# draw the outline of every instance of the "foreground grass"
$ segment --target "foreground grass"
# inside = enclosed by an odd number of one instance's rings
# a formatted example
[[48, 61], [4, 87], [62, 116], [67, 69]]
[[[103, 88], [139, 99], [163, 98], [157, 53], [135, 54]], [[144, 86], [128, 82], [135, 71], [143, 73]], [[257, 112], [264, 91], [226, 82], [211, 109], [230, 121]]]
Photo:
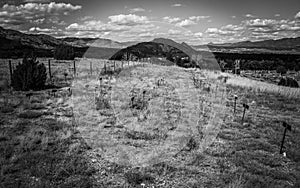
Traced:
[[[153, 66], [148, 67], [138, 66], [114, 76], [110, 84], [107, 78], [103, 77], [103, 93], [100, 93], [99, 79], [94, 75], [84, 75], [73, 82], [73, 97], [64, 97], [59, 95], [55, 98], [48, 96], [46, 92], [27, 102], [18, 103], [25, 100], [22, 94], [15, 94], [11, 100], [1, 100], [2, 104], [0, 126], [0, 187], [247, 187], [300, 187], [300, 132], [299, 128], [300, 118], [299, 105], [300, 99], [295, 95], [287, 95], [272, 84], [273, 89], [264, 89], [264, 84], [259, 82], [251, 83], [237, 82], [239, 78], [231, 76], [226, 85], [221, 82], [219, 73]], [[176, 147], [170, 141], [164, 149], [174, 148], [176, 152], [159, 157], [152, 153], [146, 159], [140, 158], [134, 159], [134, 151], [138, 152], [159, 147], [172, 134], [182, 139]], [[285, 147], [286, 157], [279, 154], [280, 144], [283, 132], [282, 121], [286, 121], [292, 125], [292, 131], [287, 133]], [[242, 103], [251, 104], [243, 125], [241, 119], [243, 109]], [[236, 93], [238, 97], [237, 113], [233, 115], [233, 97]], [[125, 155], [112, 148], [121, 145]], [[157, 81], [164, 77], [165, 82], [158, 87]], [[131, 94], [136, 97], [131, 104]], [[188, 134], [183, 138], [181, 131]], [[187, 132], [185, 126], [192, 126]], [[74, 118], [70, 108], [74, 108]], [[147, 91], [143, 98], [143, 90]], [[178, 139], [174, 139], [174, 143], [178, 143]]]
[[78, 134], [75, 134], [71, 121], [66, 121], [66, 113], [61, 115], [57, 114], [59, 109], [66, 112], [69, 109], [55, 103], [59, 99], [51, 98], [45, 93], [30, 100], [24, 98], [22, 94], [16, 94], [7, 101], [5, 105], [1, 105], [0, 124], [0, 187], [10, 188], [21, 187], [91, 187], [93, 183], [92, 179], [93, 167], [90, 167], [84, 154], [87, 151], [88, 147]]

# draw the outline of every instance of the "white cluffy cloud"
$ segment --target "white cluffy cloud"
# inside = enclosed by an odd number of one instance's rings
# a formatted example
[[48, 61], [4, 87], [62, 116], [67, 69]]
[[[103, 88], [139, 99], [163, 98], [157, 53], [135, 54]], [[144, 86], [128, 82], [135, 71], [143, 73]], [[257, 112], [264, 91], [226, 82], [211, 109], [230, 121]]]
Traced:
[[179, 3], [175, 3], [177, 4], [173, 4], [172, 7], [182, 7], [183, 5]]
[[[83, 7], [82, 6], [63, 3], [57, 3], [53, 2], [49, 3], [34, 3], [30, 2], [25, 4], [15, 5], [4, 4], [0, 9], [0, 25], [5, 26], [17, 26], [26, 25], [26, 23], [32, 23], [41, 24], [45, 22], [53, 23], [54, 24], [58, 23], [62, 24], [59, 17], [63, 15], [69, 15], [71, 12], [79, 10]], [[55, 23], [50, 21], [54, 19]]]
[[182, 21], [175, 24], [176, 26], [183, 27], [187, 27], [198, 24], [196, 22], [189, 19], [184, 19], [186, 20], [182, 20]]
[[141, 12], [145, 12], [146, 10], [140, 7], [135, 8], [129, 9], [129, 12], [132, 13]]
[[125, 14], [121, 14], [119, 15], [115, 15], [107, 17], [109, 18], [111, 23], [113, 23], [117, 25], [125, 25], [129, 26], [143, 24], [147, 23], [150, 20], [145, 16], [140, 16], [133, 14], [123, 15]]
[[183, 19], [176, 17], [170, 17], [166, 16], [168, 17], [163, 17], [163, 21], [167, 22], [171, 24], [175, 24], [175, 26], [182, 27], [189, 27], [193, 25], [195, 25], [199, 22], [205, 20], [206, 20], [211, 17], [209, 16], [191, 16], [187, 18]]

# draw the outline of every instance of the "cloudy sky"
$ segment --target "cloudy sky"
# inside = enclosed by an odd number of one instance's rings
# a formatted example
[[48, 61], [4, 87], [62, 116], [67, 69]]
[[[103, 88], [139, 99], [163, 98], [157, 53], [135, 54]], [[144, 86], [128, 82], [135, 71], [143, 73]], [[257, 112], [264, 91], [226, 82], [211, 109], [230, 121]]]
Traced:
[[287, 0], [283, 1], [267, 0], [150, 0], [46, 0], [0, 0], [0, 26], [28, 33], [41, 34], [48, 34], [57, 37], [63, 37], [67, 36], [78, 37], [94, 37], [106, 38], [118, 41], [148, 41], [158, 37], [165, 37], [173, 39], [179, 42], [186, 42], [192, 44], [205, 44], [211, 42], [215, 43], [234, 42], [248, 40], [252, 41], [270, 39], [277, 39], [287, 37], [300, 37], [300, 5], [299, 0]]

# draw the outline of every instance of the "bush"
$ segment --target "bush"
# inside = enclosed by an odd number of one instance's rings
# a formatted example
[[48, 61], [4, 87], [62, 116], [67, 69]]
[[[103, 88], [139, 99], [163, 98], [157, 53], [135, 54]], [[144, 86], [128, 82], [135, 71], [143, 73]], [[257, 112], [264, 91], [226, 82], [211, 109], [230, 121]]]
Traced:
[[289, 77], [284, 77], [286, 78], [281, 78], [278, 84], [279, 86], [283, 86], [295, 88], [299, 88], [299, 86], [298, 82], [294, 79]]
[[75, 56], [74, 49], [70, 46], [61, 45], [59, 46], [55, 49], [54, 56], [54, 58], [57, 60], [74, 60], [75, 58]]
[[285, 74], [287, 73], [287, 69], [285, 67], [281, 66], [279, 66], [278, 68], [277, 66], [276, 72], [282, 74], [280, 75]]
[[20, 63], [19, 63], [13, 73], [12, 78], [12, 86], [15, 90], [19, 91], [38, 90], [44, 89], [45, 84], [47, 77], [46, 68], [44, 64], [40, 64], [35, 58], [24, 58], [21, 65]]

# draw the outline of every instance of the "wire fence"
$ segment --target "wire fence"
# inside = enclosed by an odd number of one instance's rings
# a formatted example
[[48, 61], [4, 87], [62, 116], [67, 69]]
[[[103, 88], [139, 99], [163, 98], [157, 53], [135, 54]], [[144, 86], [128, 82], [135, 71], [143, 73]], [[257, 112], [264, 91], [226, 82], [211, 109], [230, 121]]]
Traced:
[[[89, 76], [93, 75], [97, 75], [116, 72], [132, 66], [148, 63], [152, 63], [148, 59], [144, 59], [141, 61], [121, 61], [102, 59], [87, 59], [63, 60], [56, 60], [52, 58], [38, 58], [37, 61], [44, 64], [46, 68], [47, 72], [47, 83], [51, 82], [52, 83], [60, 82], [60, 81], [68, 79], [72, 79], [77, 76], [83, 76], [87, 75]], [[11, 84], [11, 78], [14, 71], [19, 63], [22, 63], [22, 59], [0, 59], [0, 80], [6, 80]]]

